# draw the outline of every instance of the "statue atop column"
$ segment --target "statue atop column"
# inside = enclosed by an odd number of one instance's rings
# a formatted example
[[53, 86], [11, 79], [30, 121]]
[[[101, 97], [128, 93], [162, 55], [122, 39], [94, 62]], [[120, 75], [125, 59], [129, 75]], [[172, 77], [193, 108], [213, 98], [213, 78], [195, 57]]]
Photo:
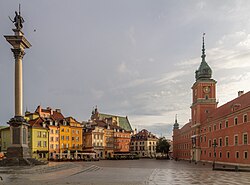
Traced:
[[19, 3], [19, 14], [16, 10], [15, 12], [15, 16], [13, 21], [9, 16], [9, 18], [12, 22], [12, 24], [13, 22], [17, 30], [21, 30], [23, 27], [24, 20], [22, 16], [21, 17], [20, 5]]

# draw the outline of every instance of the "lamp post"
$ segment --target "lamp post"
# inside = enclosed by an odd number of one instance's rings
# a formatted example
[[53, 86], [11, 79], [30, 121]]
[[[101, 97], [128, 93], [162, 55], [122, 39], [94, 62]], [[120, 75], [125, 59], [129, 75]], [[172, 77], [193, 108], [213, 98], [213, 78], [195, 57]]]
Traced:
[[215, 170], [215, 164], [216, 152], [216, 148], [218, 144], [217, 144], [215, 139], [213, 144], [212, 144], [214, 149], [214, 153], [213, 166], [212, 164], [213, 168], [211, 169]]

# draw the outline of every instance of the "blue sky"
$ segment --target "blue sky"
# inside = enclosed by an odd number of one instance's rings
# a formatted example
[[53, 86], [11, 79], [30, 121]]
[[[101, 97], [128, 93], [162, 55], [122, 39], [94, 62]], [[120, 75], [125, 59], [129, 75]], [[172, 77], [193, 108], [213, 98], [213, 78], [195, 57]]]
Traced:
[[14, 115], [14, 82], [14, 59], [9, 45], [3, 36], [12, 34], [13, 25], [8, 18], [8, 16], [14, 17], [14, 11], [18, 9], [18, 4], [21, 3], [23, 16], [25, 20], [23, 31], [33, 47], [27, 50], [23, 60], [24, 82], [24, 108], [33, 111], [40, 104], [45, 107], [61, 108], [65, 116], [73, 116], [79, 121], [88, 120], [93, 107], [97, 105], [100, 112], [128, 116], [133, 127], [140, 129], [145, 128], [158, 135], [162, 135], [171, 138], [172, 127], [175, 115], [178, 114], [178, 121], [182, 126], [190, 119], [191, 87], [195, 80], [195, 71], [199, 66], [201, 59], [202, 32], [205, 32], [206, 60], [213, 71], [213, 77], [217, 82], [217, 97], [220, 106], [236, 97], [239, 90], [249, 91], [250, 71], [250, 2], [246, 0], [228, 1], [174, 0], [170, 1], [134, 0], [121, 1], [111, 0], [102, 1], [94, 0], [73, 0], [35, 1], [31, 0], [19, 1], [0, 1], [0, 21], [1, 25], [0, 50], [0, 121], [3, 126]]

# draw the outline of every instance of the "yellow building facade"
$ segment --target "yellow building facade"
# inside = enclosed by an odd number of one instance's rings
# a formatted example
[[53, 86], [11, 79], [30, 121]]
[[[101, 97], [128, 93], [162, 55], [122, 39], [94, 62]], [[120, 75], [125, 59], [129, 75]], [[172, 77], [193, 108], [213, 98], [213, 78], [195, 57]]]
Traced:
[[7, 148], [9, 147], [11, 143], [10, 128], [10, 127], [5, 126], [7, 127], [3, 127], [0, 129], [1, 143], [1, 152], [5, 153], [7, 152]]
[[41, 117], [37, 118], [37, 119], [29, 121], [30, 126], [29, 127], [29, 135], [30, 141], [29, 146], [31, 150], [31, 156], [34, 158], [43, 160], [47, 160], [49, 157], [49, 129], [45, 122]]

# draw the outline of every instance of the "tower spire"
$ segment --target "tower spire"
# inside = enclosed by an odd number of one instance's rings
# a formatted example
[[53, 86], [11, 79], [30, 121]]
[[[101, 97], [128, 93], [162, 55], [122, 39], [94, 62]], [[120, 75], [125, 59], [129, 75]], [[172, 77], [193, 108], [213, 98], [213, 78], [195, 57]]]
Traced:
[[204, 40], [205, 33], [203, 33], [203, 38], [202, 36], [203, 41], [202, 48], [202, 57], [201, 55], [202, 61], [205, 61], [205, 56], [206, 58], [205, 51], [205, 40], [204, 42], [205, 38]]
[[212, 71], [210, 67], [207, 63], [205, 59], [206, 56], [205, 51], [205, 33], [203, 33], [202, 42], [202, 54], [201, 56], [202, 60], [198, 70], [196, 70], [195, 74], [196, 80], [201, 79], [210, 79], [212, 76]]
[[176, 113], [175, 118], [174, 129], [179, 129], [179, 125], [177, 121], [177, 115]]

